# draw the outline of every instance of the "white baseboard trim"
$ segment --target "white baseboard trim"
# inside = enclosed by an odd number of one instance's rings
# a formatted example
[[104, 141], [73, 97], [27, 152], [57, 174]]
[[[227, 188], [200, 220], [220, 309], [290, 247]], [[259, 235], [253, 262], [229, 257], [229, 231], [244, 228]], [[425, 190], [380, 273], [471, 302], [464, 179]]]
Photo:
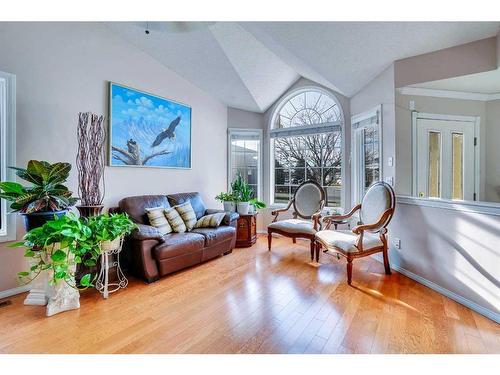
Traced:
[[31, 286], [29, 285], [25, 285], [18, 287], [2, 291], [0, 291], [0, 299], [6, 298], [11, 296], [29, 291]]
[[[412, 272], [398, 265], [391, 264], [391, 269], [395, 270], [404, 275], [412, 279], [457, 302], [486, 317], [500, 324], [500, 314], [490, 310], [482, 306], [443, 287]], [[383, 264], [383, 259], [381, 254], [375, 254], [371, 257]]]

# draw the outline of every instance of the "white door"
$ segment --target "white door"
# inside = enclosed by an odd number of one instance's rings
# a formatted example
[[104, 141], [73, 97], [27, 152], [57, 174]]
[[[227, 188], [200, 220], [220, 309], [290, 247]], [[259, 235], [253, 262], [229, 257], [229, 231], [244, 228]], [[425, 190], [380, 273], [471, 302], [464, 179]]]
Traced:
[[475, 180], [475, 172], [474, 149], [475, 145], [474, 122], [466, 121], [427, 119], [417, 119], [416, 141], [417, 161], [415, 177], [416, 177], [417, 196], [422, 197], [464, 200], [474, 200]]

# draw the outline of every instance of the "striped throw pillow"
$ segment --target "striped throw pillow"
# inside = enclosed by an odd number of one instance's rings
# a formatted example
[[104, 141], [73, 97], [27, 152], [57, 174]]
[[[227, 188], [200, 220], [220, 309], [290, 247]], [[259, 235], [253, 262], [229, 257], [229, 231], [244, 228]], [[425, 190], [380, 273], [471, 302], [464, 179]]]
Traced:
[[195, 212], [190, 202], [189, 201], [182, 204], [173, 207], [177, 210], [177, 211], [181, 217], [184, 222], [187, 229], [187, 231], [189, 231], [194, 228], [195, 225], [197, 221]]
[[174, 232], [179, 233], [187, 232], [186, 231], [187, 229], [185, 224], [182, 218], [174, 206], [173, 208], [169, 208], [164, 210], [164, 214], [166, 217], [168, 221]]
[[196, 223], [194, 228], [217, 228], [221, 223], [225, 216], [225, 213], [216, 213], [212, 214], [206, 215], [200, 218]]
[[146, 208], [146, 212], [151, 226], [157, 228], [159, 232], [163, 235], [167, 234], [172, 232], [172, 228], [164, 214], [165, 207], [158, 207], [154, 208]]

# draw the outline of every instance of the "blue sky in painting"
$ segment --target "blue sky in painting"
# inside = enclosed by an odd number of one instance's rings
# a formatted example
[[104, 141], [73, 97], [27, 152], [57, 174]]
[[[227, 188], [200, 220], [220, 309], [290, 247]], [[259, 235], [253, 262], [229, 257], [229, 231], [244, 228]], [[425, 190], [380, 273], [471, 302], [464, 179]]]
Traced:
[[[119, 85], [111, 84], [111, 95], [112, 105], [111, 120], [112, 134], [111, 145], [122, 149], [127, 150], [127, 140], [132, 139], [139, 145], [142, 158], [167, 149], [170, 153], [166, 155], [157, 156], [149, 160], [145, 166], [177, 167], [190, 168], [191, 109], [187, 106]], [[152, 144], [159, 133], [171, 125], [169, 124], [179, 116], [181, 117], [180, 123], [175, 128], [175, 138], [171, 139], [167, 138], [158, 146], [152, 148]], [[123, 161], [112, 158], [112, 165], [126, 165]]]

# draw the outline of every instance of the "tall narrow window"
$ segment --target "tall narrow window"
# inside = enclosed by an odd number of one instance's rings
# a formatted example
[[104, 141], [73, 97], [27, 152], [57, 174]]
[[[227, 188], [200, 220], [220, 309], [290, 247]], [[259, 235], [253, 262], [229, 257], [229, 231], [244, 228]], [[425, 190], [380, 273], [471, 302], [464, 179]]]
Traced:
[[[15, 76], [7, 73], [0, 72], [0, 181], [15, 181], [15, 176], [13, 171], [7, 167], [15, 165]], [[15, 239], [15, 217], [7, 214], [8, 204], [5, 200], [0, 199], [0, 241], [5, 241]]]
[[250, 186], [254, 193], [254, 197], [261, 199], [261, 153], [262, 131], [258, 130], [229, 129], [229, 142], [228, 147], [229, 151], [228, 164], [228, 185], [230, 185], [239, 173]]
[[381, 105], [362, 114], [354, 116], [351, 121], [353, 145], [352, 153], [353, 177], [353, 202], [360, 202], [366, 191], [373, 183], [381, 180], [382, 176], [382, 172], [381, 155], [382, 151], [381, 136]]
[[312, 180], [324, 187], [327, 198], [327, 205], [331, 207], [341, 206], [342, 177], [342, 120], [341, 109], [335, 97], [326, 91], [311, 88], [297, 91], [286, 98], [278, 107], [273, 119], [273, 126], [270, 132], [272, 161], [271, 172], [271, 195], [273, 203], [287, 203], [293, 196], [298, 186], [306, 180]]

